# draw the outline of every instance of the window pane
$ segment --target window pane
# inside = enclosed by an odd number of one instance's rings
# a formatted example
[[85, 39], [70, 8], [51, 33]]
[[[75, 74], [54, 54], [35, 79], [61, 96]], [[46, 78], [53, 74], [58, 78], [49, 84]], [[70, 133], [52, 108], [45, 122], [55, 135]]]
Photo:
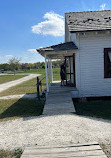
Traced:
[[110, 52], [109, 50], [108, 55], [111, 63], [111, 51]]
[[107, 78], [111, 78], [111, 48], [104, 48], [104, 77]]

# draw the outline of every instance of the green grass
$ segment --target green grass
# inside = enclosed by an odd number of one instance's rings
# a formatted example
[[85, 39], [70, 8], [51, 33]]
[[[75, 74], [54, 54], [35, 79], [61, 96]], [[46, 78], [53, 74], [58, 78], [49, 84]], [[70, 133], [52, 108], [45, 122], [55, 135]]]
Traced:
[[0, 150], [0, 158], [12, 158], [12, 157], [16, 158], [20, 158], [22, 153], [22, 150], [20, 149], [16, 149], [18, 150], [12, 150], [14, 151], [8, 150]]
[[[37, 81], [35, 77], [34, 79], [32, 79], [23, 83], [21, 83], [21, 84], [10, 88], [0, 93], [0, 96], [5, 96], [9, 95], [22, 94], [37, 93], [37, 90], [36, 85]], [[60, 80], [60, 71], [57, 67], [57, 69], [54, 69], [53, 72], [53, 79], [56, 80]], [[46, 79], [44, 79], [42, 82], [42, 89], [45, 89], [46, 87]], [[40, 69], [40, 73], [43, 74], [39, 77], [40, 79], [40, 80], [44, 77], [45, 77], [45, 73], [43, 73], [43, 69]]]
[[[41, 115], [44, 107], [45, 102], [36, 101], [38, 100], [21, 99], [10, 99], [8, 100], [0, 100], [0, 119], [3, 120], [13, 119], [21, 117], [36, 116]], [[36, 78], [35, 78], [21, 84], [8, 89], [7, 90], [0, 93], [0, 96], [14, 95], [21, 94], [37, 93], [36, 82]], [[53, 74], [54, 80], [59, 80], [59, 69], [54, 69], [54, 76]], [[43, 74], [38, 78], [42, 79], [45, 75], [45, 74], [44, 70], [41, 70], [41, 68], [39, 73]], [[45, 78], [42, 82], [43, 85], [43, 89], [46, 88], [46, 83]]]
[[0, 150], [0, 158], [12, 158], [14, 155], [14, 151], [4, 150]]
[[88, 116], [100, 118], [107, 119], [111, 120], [111, 101], [97, 101], [99, 102], [95, 101], [97, 102], [90, 102], [82, 103], [74, 102], [75, 107], [76, 111], [77, 114], [79, 115]]
[[37, 89], [36, 91], [36, 78], [33, 79], [28, 81], [27, 81], [16, 86], [10, 88], [0, 93], [0, 96], [14, 95], [19, 94], [36, 93]]
[[[33, 79], [32, 79], [23, 83], [20, 84], [16, 86], [10, 88], [0, 93], [0, 96], [15, 95], [20, 94], [24, 94], [37, 93], [36, 82], [37, 84], [36, 78], [35, 78]], [[46, 88], [46, 85], [44, 80], [43, 85], [43, 89]]]
[[[16, 74], [32, 74], [30, 73], [35, 74], [41, 74], [45, 75], [45, 69], [37, 69], [35, 70], [31, 70], [21, 71], [17, 71]], [[60, 68], [53, 68], [53, 79], [56, 80], [60, 80]], [[10, 73], [13, 74], [13, 72]]]
[[[42, 114], [43, 108], [45, 103], [43, 102], [45, 101], [37, 101], [36, 99], [32, 100], [26, 99], [10, 99], [8, 100], [0, 100], [0, 120], [6, 120], [18, 118], [23, 117], [34, 116], [38, 116]], [[0, 96], [14, 95], [18, 94], [22, 94], [37, 93], [36, 82], [36, 78], [35, 78], [21, 84], [8, 89], [7, 90], [0, 93]], [[45, 82], [43, 79], [43, 90], [46, 86]], [[40, 79], [44, 77], [44, 74], [40, 76]]]
[[60, 68], [54, 68], [53, 71], [53, 79], [54, 81], [58, 80], [62, 80], [60, 78]]
[[[38, 73], [43, 74], [45, 73], [45, 69], [31, 69], [33, 70], [20, 71], [16, 71], [16, 74], [40, 74]], [[8, 73], [11, 74], [13, 74], [13, 72]]]
[[0, 84], [4, 83], [15, 80], [19, 79], [28, 75], [0, 75]]
[[36, 99], [10, 99], [6, 100], [0, 100], [0, 119], [1, 121], [6, 120], [19, 118], [23, 117], [34, 116], [38, 116], [42, 114], [45, 102], [43, 101], [39, 101]]

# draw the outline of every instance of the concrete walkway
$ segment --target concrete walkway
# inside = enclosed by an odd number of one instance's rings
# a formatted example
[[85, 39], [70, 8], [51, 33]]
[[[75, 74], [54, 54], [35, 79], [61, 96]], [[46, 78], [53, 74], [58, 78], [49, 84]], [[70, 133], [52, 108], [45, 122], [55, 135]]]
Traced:
[[22, 83], [23, 82], [24, 82], [37, 77], [38, 76], [40, 76], [40, 74], [31, 74], [28, 76], [24, 77], [17, 80], [12, 81], [2, 84], [0, 84], [0, 92], [4, 91], [9, 88], [13, 86], [15, 86]]
[[73, 103], [71, 96], [71, 93], [70, 92], [76, 89], [73, 87], [65, 87], [67, 86], [62, 87], [60, 86], [60, 82], [54, 82], [56, 83], [52, 83], [51, 87], [49, 88], [49, 92], [46, 99], [46, 102], [43, 113], [45, 115], [49, 115], [64, 114], [75, 112], [75, 111]]

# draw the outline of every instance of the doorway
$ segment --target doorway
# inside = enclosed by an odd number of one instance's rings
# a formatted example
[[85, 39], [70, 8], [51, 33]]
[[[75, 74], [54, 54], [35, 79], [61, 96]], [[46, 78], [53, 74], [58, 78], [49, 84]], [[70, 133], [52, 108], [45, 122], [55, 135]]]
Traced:
[[75, 54], [71, 55], [73, 56], [66, 56], [65, 59], [66, 73], [66, 85], [68, 86], [75, 87], [76, 86], [75, 73]]

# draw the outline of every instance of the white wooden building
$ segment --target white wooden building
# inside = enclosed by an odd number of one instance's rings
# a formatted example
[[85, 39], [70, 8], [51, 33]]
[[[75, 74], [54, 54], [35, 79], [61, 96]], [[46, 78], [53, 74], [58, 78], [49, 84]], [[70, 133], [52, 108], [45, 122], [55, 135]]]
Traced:
[[[65, 43], [59, 44], [54, 46], [46, 47], [38, 49], [37, 50], [41, 55], [45, 57], [46, 69], [47, 91], [49, 91], [49, 86], [52, 81], [52, 67], [51, 60], [54, 59], [59, 59], [64, 58], [68, 67], [68, 71], [66, 72], [67, 78], [67, 86], [74, 86], [76, 89], [76, 91], [73, 91], [73, 98], [90, 97], [111, 96], [111, 10], [106, 10], [108, 11], [96, 11], [80, 12], [76, 12], [66, 13], [65, 16]], [[48, 64], [49, 70], [47, 70], [47, 62], [48, 60]], [[49, 73], [49, 78], [48, 76]], [[49, 79], [49, 84], [48, 82]]]

